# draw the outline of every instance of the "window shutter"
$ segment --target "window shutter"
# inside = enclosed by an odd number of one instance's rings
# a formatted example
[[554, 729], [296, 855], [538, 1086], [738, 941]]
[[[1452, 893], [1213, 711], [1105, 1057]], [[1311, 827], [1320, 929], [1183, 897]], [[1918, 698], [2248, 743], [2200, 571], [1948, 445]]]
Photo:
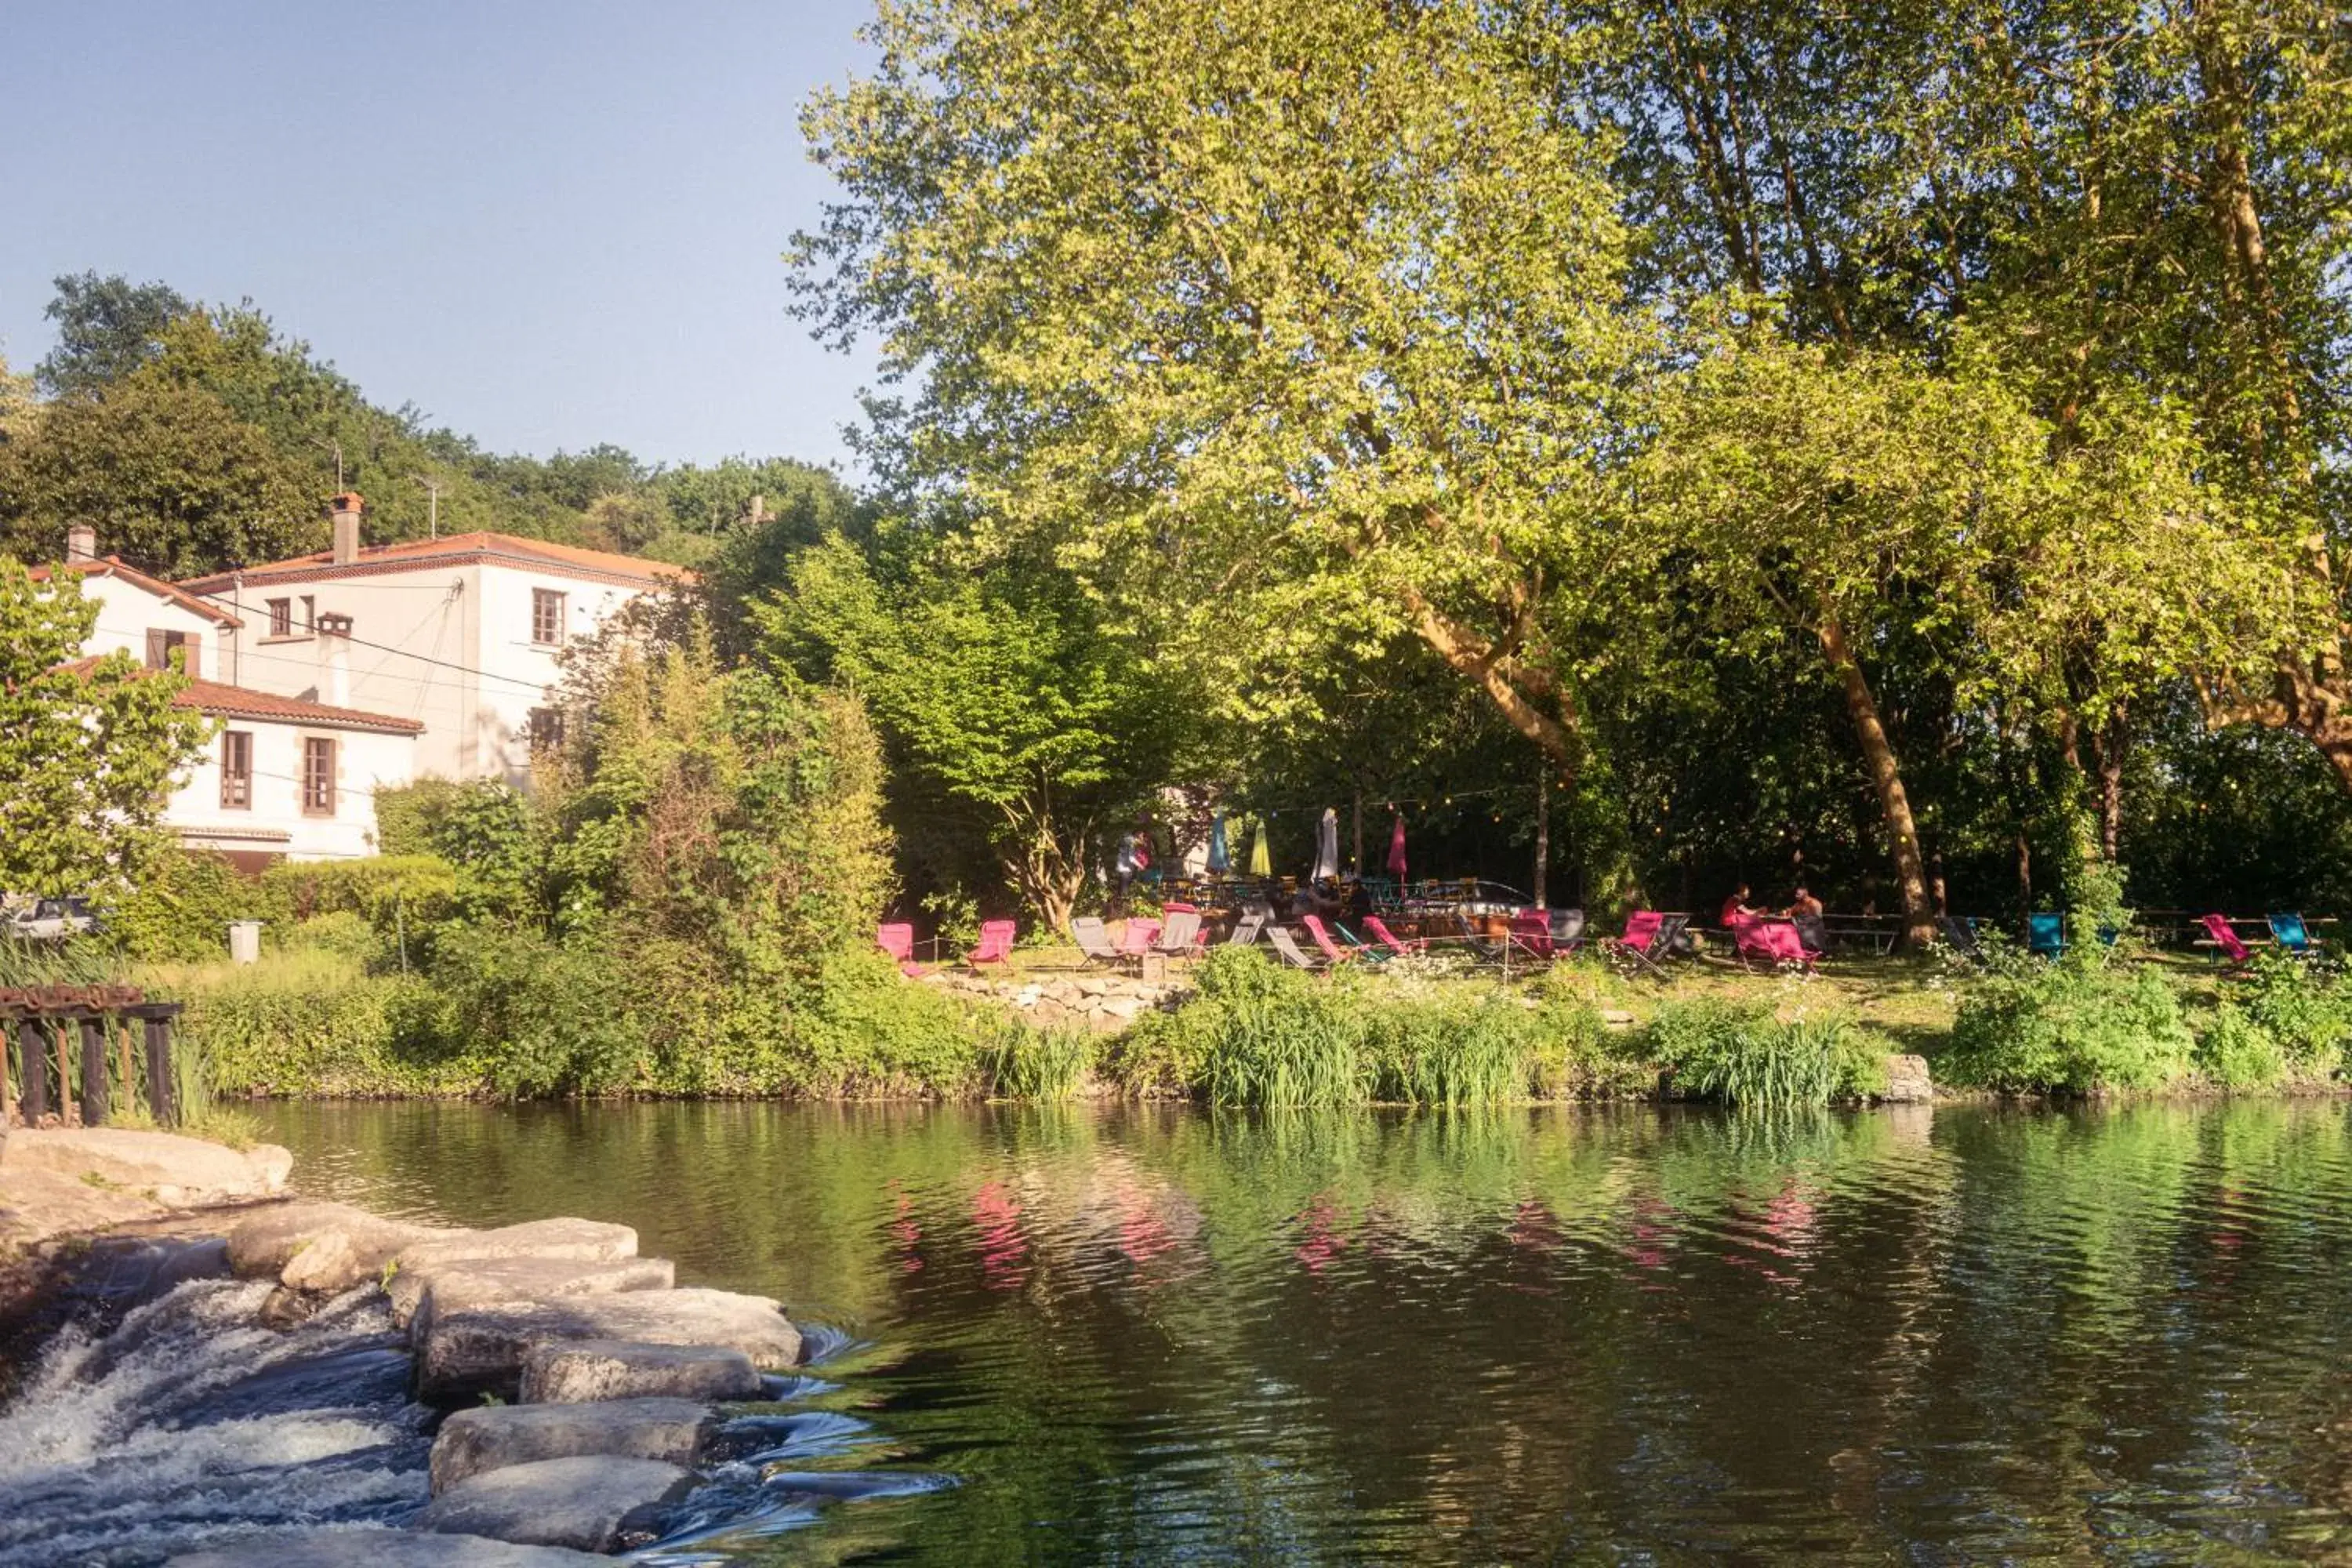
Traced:
[[168, 667], [168, 647], [167, 634], [160, 628], [149, 628], [145, 634], [145, 664], [152, 668], [164, 668]]
[[201, 679], [201, 634], [186, 634], [181, 644], [184, 654], [184, 672], [190, 679]]

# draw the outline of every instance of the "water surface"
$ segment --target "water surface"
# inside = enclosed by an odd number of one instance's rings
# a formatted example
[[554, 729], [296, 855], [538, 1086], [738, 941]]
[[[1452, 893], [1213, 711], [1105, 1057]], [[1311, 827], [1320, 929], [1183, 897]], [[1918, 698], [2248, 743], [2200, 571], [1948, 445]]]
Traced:
[[810, 1512], [804, 1524], [743, 1548], [742, 1561], [1004, 1563], [1944, 1562], [2061, 1557], [2120, 1562], [2308, 1560], [2352, 1547], [2352, 1149], [2345, 1104], [2331, 1100], [2048, 1111], [1954, 1108], [1759, 1122], [1677, 1109], [1259, 1118], [1174, 1110], [295, 1105], [268, 1112], [305, 1188], [423, 1217], [482, 1226], [569, 1212], [628, 1222], [690, 1282], [768, 1293], [853, 1337], [804, 1435], [808, 1466], [953, 1477], [952, 1488]]

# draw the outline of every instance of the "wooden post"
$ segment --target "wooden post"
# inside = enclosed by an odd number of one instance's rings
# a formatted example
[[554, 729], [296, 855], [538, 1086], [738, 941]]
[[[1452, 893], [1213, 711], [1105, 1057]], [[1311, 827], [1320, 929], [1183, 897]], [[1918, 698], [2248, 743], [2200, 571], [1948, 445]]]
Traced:
[[1539, 773], [1536, 803], [1535, 858], [1532, 892], [1535, 907], [1539, 910], [1548, 910], [1548, 868], [1549, 854], [1549, 773]]
[[7, 1026], [14, 1018], [13, 1010], [0, 1006], [0, 1130], [5, 1130], [14, 1112], [16, 1097], [9, 1076], [10, 1047], [14, 1031]]
[[115, 1048], [120, 1096], [126, 1107], [138, 1103], [138, 1082], [131, 1037], [131, 1020], [120, 1015], [109, 1016], [107, 1033]]
[[57, 1112], [61, 1124], [71, 1125], [78, 1121], [72, 1089], [72, 1077], [69, 1065], [68, 1027], [64, 1017], [57, 1017], [52, 1024], [52, 1054], [54, 1061], [58, 1099]]
[[45, 1041], [40, 1023], [28, 1014], [20, 1020], [18, 1026], [19, 1058], [22, 1079], [22, 1101], [24, 1121], [27, 1126], [37, 1125], [48, 1112]]
[[176, 1123], [175, 1086], [173, 1074], [171, 1045], [172, 1025], [169, 1015], [142, 1018], [148, 1078], [149, 1109], [159, 1125], [169, 1126]]
[[109, 1106], [108, 1054], [103, 1015], [84, 1010], [76, 1020], [79, 1037], [80, 1094], [79, 1104], [81, 1124], [88, 1128], [103, 1125]]

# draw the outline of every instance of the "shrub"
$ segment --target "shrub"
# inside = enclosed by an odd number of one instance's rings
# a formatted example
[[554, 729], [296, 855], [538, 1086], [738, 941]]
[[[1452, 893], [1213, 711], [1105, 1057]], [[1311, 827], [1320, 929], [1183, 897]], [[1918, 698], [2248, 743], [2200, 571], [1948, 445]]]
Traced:
[[1000, 1097], [1033, 1100], [1067, 1100], [1076, 1093], [1097, 1058], [1097, 1041], [1084, 1029], [1066, 1028], [1046, 1031], [1022, 1030], [1000, 1035], [986, 1051], [986, 1068], [992, 1093]]
[[892, 961], [869, 948], [840, 951], [825, 957], [814, 979], [797, 990], [793, 1012], [793, 1072], [800, 1087], [820, 1093], [917, 1093], [949, 1096], [969, 1093], [979, 1084], [983, 1056], [998, 1060], [1016, 1045], [1024, 1026], [1001, 1008], [976, 1006], [936, 987], [908, 983]]
[[528, 931], [467, 927], [460, 939], [446, 929], [436, 946], [430, 979], [442, 995], [438, 1008], [414, 1011], [403, 1020], [413, 1028], [428, 1021], [433, 1036], [406, 1042], [414, 1048], [444, 1058], [463, 1053], [477, 1057], [487, 1066], [488, 1086], [507, 1097], [604, 1092], [649, 1081], [646, 1037], [633, 1005], [630, 955], [611, 950], [593, 937], [559, 942]]
[[226, 955], [228, 924], [236, 921], [258, 920], [276, 924], [283, 920], [283, 906], [274, 890], [239, 873], [225, 857], [211, 852], [173, 849], [157, 855], [148, 870], [120, 901], [105, 911], [106, 932], [131, 961], [144, 963], [200, 962]]
[[1710, 999], [1672, 1004], [1663, 1006], [1646, 1035], [1651, 1054], [1671, 1073], [1676, 1089], [1747, 1110], [1826, 1106], [1835, 1100], [1864, 1098], [1885, 1089], [1884, 1041], [1834, 1015], [1779, 1019], [1769, 1002], [1735, 1003]]
[[1375, 1098], [1422, 1105], [1466, 1106], [1526, 1099], [1530, 1089], [1530, 1072], [1538, 1030], [1537, 1015], [1508, 994], [1494, 990], [1454, 987], [1426, 997], [1381, 1001], [1366, 1009], [1367, 1041], [1372, 1058]]
[[213, 965], [184, 975], [166, 971], [141, 976], [143, 984], [187, 1004], [179, 1029], [212, 1092], [226, 1095], [373, 1095], [461, 1092], [478, 1078], [465, 1064], [435, 1064], [414, 1056], [408, 1044], [409, 1021], [432, 995], [421, 978], [368, 974], [362, 964], [346, 954], [318, 949], [270, 954], [252, 966]]
[[1213, 1103], [1230, 1106], [1304, 1107], [1351, 1105], [1367, 1100], [1372, 1084], [1366, 1058], [1362, 1008], [1353, 1005], [1352, 988], [1276, 965], [1251, 951], [1217, 949], [1201, 965], [1198, 998], [1178, 1016], [1195, 1032], [1200, 1089]]
[[2352, 991], [2340, 977], [2282, 952], [2267, 952], [2258, 955], [2243, 999], [2247, 1018], [2271, 1035], [2295, 1070], [2323, 1076], [2332, 1074], [2339, 1064], [2345, 1041], [2352, 1033]]
[[2288, 1074], [2287, 1054], [2272, 1032], [2235, 1005], [2225, 1003], [2218, 1008], [2196, 1044], [2196, 1063], [2204, 1075], [2216, 1085], [2233, 1090], [2274, 1087]]
[[2024, 961], [1982, 978], [1960, 1001], [1948, 1047], [1937, 1058], [1939, 1076], [1951, 1082], [2004, 1090], [2087, 1094], [2111, 1089], [2155, 1088], [2173, 1080], [2186, 1068], [2194, 1044], [2170, 985], [2153, 969], [2107, 961], [2095, 951], [2079, 951], [2056, 963]]
[[261, 879], [280, 918], [303, 921], [336, 912], [355, 913], [381, 925], [390, 922], [403, 908], [411, 922], [433, 918], [444, 910], [457, 885], [457, 871], [447, 861], [430, 856], [385, 856], [338, 861], [284, 862], [270, 868]]

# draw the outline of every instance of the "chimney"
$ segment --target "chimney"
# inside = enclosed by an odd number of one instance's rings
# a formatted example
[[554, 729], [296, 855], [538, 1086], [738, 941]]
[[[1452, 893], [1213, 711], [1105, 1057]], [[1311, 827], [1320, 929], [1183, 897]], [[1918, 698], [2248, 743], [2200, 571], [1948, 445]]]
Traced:
[[361, 545], [360, 523], [363, 501], [358, 492], [345, 492], [332, 497], [332, 562], [337, 564], [351, 564], [358, 560]]
[[65, 559], [68, 563], [93, 562], [96, 558], [96, 538], [94, 527], [89, 523], [78, 522], [68, 526]]
[[[348, 615], [328, 613], [318, 615], [314, 624], [318, 637], [317, 645], [322, 667], [320, 700], [334, 707], [350, 707], [350, 641], [352, 621]], [[342, 526], [338, 513], [338, 530]]]

